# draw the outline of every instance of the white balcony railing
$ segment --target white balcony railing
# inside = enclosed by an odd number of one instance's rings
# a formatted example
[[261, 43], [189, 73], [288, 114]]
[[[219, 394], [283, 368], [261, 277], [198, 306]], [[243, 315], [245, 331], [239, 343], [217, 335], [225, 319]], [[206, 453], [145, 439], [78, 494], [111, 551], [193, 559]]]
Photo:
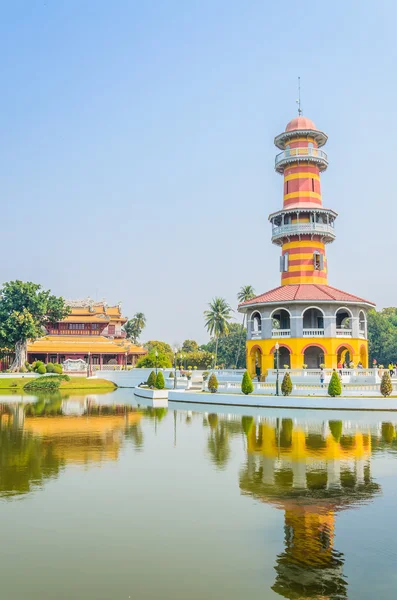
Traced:
[[261, 331], [253, 331], [251, 334], [251, 339], [260, 339], [261, 337]]
[[272, 233], [272, 239], [282, 236], [290, 235], [309, 234], [317, 234], [329, 236], [332, 238], [335, 238], [335, 230], [333, 226], [329, 224], [325, 223], [298, 223], [294, 224], [287, 224], [278, 226], [273, 228]]
[[287, 337], [291, 337], [291, 330], [289, 329], [272, 329], [272, 337], [275, 338]]
[[311, 329], [306, 328], [304, 329], [303, 330], [303, 336], [306, 337], [323, 337], [324, 335], [324, 329], [322, 328], [309, 328]]
[[352, 329], [337, 328], [336, 331], [336, 336], [339, 337], [352, 337]]
[[359, 329], [359, 337], [364, 338], [366, 338], [366, 334], [365, 330]]
[[325, 168], [328, 164], [328, 158], [326, 153], [322, 150], [315, 148], [305, 147], [296, 148], [288, 149], [276, 155], [275, 162], [276, 168], [285, 162], [293, 162], [300, 159], [307, 160], [311, 159], [315, 162], [322, 163]]

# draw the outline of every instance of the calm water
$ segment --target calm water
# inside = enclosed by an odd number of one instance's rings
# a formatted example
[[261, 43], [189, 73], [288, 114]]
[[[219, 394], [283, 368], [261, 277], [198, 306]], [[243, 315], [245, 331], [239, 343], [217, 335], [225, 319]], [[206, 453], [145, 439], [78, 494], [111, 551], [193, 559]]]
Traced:
[[0, 503], [1, 517], [0, 578], [1, 600], [83, 599], [88, 600], [161, 599], [165, 600], [315, 598], [392, 599], [396, 587], [397, 533], [396, 507], [397, 491], [397, 415], [382, 413], [335, 413], [252, 410], [229, 414], [227, 408], [207, 412], [209, 407], [172, 405], [165, 409], [138, 405], [131, 390], [119, 390], [110, 394], [32, 399], [0, 397]]

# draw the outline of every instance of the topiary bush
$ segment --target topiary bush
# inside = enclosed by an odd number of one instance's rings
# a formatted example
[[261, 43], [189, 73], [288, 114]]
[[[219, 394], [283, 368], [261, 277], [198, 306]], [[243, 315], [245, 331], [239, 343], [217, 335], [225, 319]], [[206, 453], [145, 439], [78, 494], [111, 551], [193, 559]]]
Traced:
[[169, 374], [169, 378], [174, 378], [174, 373], [172, 370]]
[[211, 375], [208, 382], [208, 388], [211, 393], [216, 393], [218, 389], [218, 381], [215, 375], [216, 374], [211, 374]]
[[156, 389], [158, 389], [160, 390], [165, 388], [165, 383], [164, 376], [162, 372], [163, 371], [159, 371], [156, 378], [155, 385]]
[[53, 366], [53, 372], [56, 374], [61, 374], [63, 373], [63, 369], [61, 364], [55, 363]]
[[340, 396], [342, 392], [342, 387], [340, 378], [337, 372], [333, 371], [328, 387], [328, 395], [332, 397]]
[[283, 378], [283, 380], [281, 386], [281, 390], [283, 395], [286, 396], [290, 395], [292, 391], [292, 383], [291, 378], [289, 372], [286, 372]]
[[37, 367], [36, 366], [35, 372], [41, 375], [44, 375], [46, 372], [46, 368], [44, 364], [42, 364]]
[[254, 390], [254, 386], [252, 382], [252, 380], [247, 370], [244, 373], [241, 385], [241, 390], [243, 394], [247, 395], [251, 394]]
[[149, 376], [147, 382], [147, 386], [151, 388], [155, 387], [156, 383], [156, 376], [155, 371], [152, 371]]
[[[37, 370], [43, 366], [45, 370], [45, 366], [43, 362], [41, 361], [36, 361], [32, 364], [32, 368], [34, 372], [40, 372]], [[44, 369], [44, 373], [46, 372]]]
[[387, 397], [391, 395], [393, 391], [393, 389], [389, 371], [386, 370], [383, 374], [380, 387], [381, 394], [385, 397]]
[[45, 365], [46, 367], [46, 372], [48, 373], [52, 373], [56, 372], [54, 370], [55, 367], [53, 363], [50, 362]]

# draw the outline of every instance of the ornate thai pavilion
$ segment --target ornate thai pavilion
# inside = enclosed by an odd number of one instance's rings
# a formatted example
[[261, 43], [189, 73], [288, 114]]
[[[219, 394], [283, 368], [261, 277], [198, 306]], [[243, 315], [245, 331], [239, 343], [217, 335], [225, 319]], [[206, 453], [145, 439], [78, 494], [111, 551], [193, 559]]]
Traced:
[[121, 305], [109, 306], [104, 302], [95, 302], [88, 298], [87, 300], [67, 301], [71, 312], [65, 319], [48, 328], [45, 335], [28, 345], [28, 361], [41, 360], [46, 363], [51, 362], [61, 363], [68, 359], [76, 360], [81, 359], [86, 361], [90, 358], [91, 364], [100, 366], [109, 365], [134, 365], [139, 357], [148, 353], [144, 348], [133, 344], [127, 339], [122, 327], [127, 320], [121, 313]]
[[336, 213], [331, 209], [323, 208], [319, 174], [327, 169], [328, 155], [321, 149], [327, 141], [327, 135], [318, 129], [310, 119], [299, 115], [289, 122], [284, 132], [275, 138], [275, 144], [281, 151], [276, 157], [274, 169], [284, 177], [283, 208], [268, 217], [272, 225], [272, 242], [281, 248], [280, 264], [281, 286], [258, 296], [240, 305], [238, 311], [247, 313], [247, 366], [251, 373], [264, 374], [268, 368], [274, 368], [274, 353], [278, 343], [280, 367], [300, 368], [318, 368], [321, 364], [328, 368], [335, 368], [339, 362], [353, 363], [368, 367], [367, 311], [375, 305], [364, 299], [328, 285], [328, 266], [326, 256], [326, 245], [334, 241]]

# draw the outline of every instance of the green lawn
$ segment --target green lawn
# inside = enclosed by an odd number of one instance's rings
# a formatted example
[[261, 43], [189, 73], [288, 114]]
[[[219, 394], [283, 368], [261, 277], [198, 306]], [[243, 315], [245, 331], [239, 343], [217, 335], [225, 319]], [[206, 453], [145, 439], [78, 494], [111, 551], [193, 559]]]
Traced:
[[[85, 377], [71, 377], [71, 381], [62, 381], [60, 388], [62, 390], [77, 390], [84, 389], [97, 390], [101, 389], [110, 391], [118, 387], [113, 383], [103, 379], [88, 379]], [[33, 378], [25, 377], [17, 377], [13, 378], [0, 378], [0, 390], [6, 389], [22, 391], [24, 386], [28, 383], [35, 380]]]

